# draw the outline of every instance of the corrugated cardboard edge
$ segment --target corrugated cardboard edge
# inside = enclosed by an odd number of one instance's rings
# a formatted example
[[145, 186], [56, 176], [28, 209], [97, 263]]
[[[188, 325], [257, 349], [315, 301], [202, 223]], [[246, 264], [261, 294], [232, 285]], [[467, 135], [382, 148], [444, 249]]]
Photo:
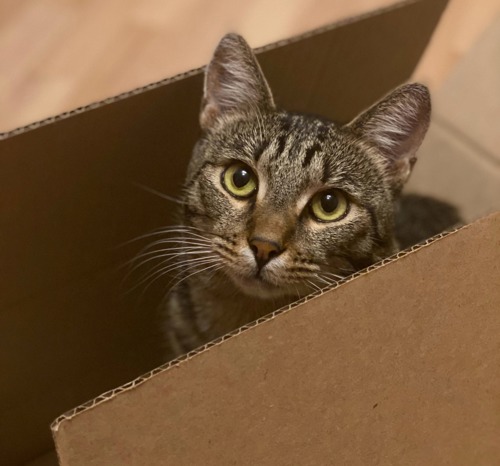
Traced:
[[[100, 101], [94, 102], [60, 114], [46, 118], [6, 132], [0, 132], [0, 141], [6, 139], [19, 135], [24, 133], [74, 116], [113, 103], [157, 88], [189, 77], [195, 75], [203, 73], [205, 67], [202, 66], [150, 84], [110, 97]], [[416, 3], [421, 0], [401, 0], [392, 5], [347, 18], [286, 39], [280, 40], [267, 45], [256, 48], [255, 52], [259, 54], [268, 50], [276, 49], [329, 31], [361, 20], [389, 12]]]
[[203, 346], [165, 364], [115, 389], [106, 392], [96, 398], [73, 409], [59, 416], [51, 425], [51, 431], [56, 434], [62, 422], [69, 421], [80, 413], [94, 408], [105, 402], [112, 400], [115, 396], [133, 389], [146, 382], [158, 374], [178, 366], [222, 343], [227, 339], [232, 338], [280, 315], [288, 312], [304, 303], [312, 300], [330, 291], [345, 285], [369, 273], [410, 255], [460, 231], [467, 229], [476, 224], [482, 223], [496, 216], [500, 216], [500, 211], [479, 219], [474, 222], [447, 232], [442, 233], [410, 248], [402, 251], [346, 278], [334, 284], [279, 309], [268, 315], [250, 323]]

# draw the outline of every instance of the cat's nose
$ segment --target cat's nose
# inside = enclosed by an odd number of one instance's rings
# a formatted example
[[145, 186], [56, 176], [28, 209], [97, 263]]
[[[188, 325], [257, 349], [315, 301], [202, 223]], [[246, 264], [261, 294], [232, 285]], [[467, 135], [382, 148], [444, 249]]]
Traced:
[[279, 243], [275, 241], [257, 237], [253, 237], [249, 241], [250, 248], [254, 254], [257, 264], [259, 270], [273, 258], [279, 255], [283, 250]]

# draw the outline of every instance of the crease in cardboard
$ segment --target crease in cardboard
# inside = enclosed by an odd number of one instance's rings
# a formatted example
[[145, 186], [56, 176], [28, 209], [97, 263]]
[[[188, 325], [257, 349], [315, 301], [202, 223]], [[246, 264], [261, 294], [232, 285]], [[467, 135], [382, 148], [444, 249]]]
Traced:
[[409, 6], [422, 0], [400, 0], [393, 4], [363, 13], [342, 19], [333, 23], [293, 36], [290, 38], [280, 40], [254, 49], [257, 54], [278, 48], [329, 31], [336, 28], [344, 26], [376, 16], [380, 14], [385, 14], [397, 9]]
[[491, 164], [494, 169], [500, 168], [500, 159], [493, 153], [474, 139], [464, 132], [450, 120], [438, 114], [433, 115], [434, 122], [452, 135], [474, 151], [480, 154], [484, 157], [484, 160]]
[[[133, 89], [102, 100], [98, 101], [40, 120], [34, 122], [6, 132], [0, 132], [0, 141], [10, 138], [71, 117], [76, 115], [102, 107], [113, 103], [175, 82], [204, 72], [205, 65], [197, 68]], [[290, 38], [280, 40], [254, 49], [255, 53], [258, 55], [269, 50], [273, 50], [332, 30], [338, 28], [366, 19], [393, 11], [419, 2], [421, 0], [401, 0], [394, 4], [371, 11], [343, 19], [294, 36]]]
[[443, 239], [460, 231], [468, 229], [473, 225], [481, 223], [495, 216], [500, 216], [500, 212], [495, 212], [476, 221], [439, 234], [370, 266], [322, 289], [308, 295], [267, 315], [245, 325], [225, 335], [160, 366], [145, 374], [117, 388], [110, 390], [91, 400], [61, 415], [52, 422], [51, 427], [52, 434], [57, 433], [61, 424], [72, 419], [79, 414], [92, 409], [103, 403], [111, 400], [122, 393], [129, 391], [153, 378], [158, 374], [176, 367], [222, 343], [227, 340], [236, 336], [267, 321], [271, 321], [279, 315], [283, 314], [330, 291], [345, 285], [369, 273], [382, 268], [397, 261], [413, 254]]
[[87, 105], [52, 116], [6, 132], [0, 133], [0, 141], [34, 130], [39, 128], [71, 117], [89, 111], [114, 103], [157, 88], [166, 85], [185, 79], [203, 72], [204, 67], [193, 69], [170, 77], [133, 89], [99, 101], [93, 102]]

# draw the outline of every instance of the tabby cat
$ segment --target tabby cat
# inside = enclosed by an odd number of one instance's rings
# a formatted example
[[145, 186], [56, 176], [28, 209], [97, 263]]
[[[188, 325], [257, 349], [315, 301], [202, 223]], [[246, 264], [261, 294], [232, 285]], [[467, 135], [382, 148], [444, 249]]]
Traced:
[[189, 165], [182, 203], [182, 225], [168, 229], [168, 239], [159, 244], [175, 243], [175, 247], [163, 255], [159, 270], [178, 272], [177, 283], [169, 293], [165, 306], [165, 331], [170, 357], [184, 353], [297, 299], [397, 252], [399, 247], [394, 232], [396, 202], [416, 160], [416, 153], [428, 128], [431, 108], [428, 89], [419, 83], [401, 86], [344, 127], [324, 119], [277, 110], [270, 89], [251, 49], [242, 37], [230, 33], [221, 40], [206, 71], [200, 118], [203, 135], [196, 145]]

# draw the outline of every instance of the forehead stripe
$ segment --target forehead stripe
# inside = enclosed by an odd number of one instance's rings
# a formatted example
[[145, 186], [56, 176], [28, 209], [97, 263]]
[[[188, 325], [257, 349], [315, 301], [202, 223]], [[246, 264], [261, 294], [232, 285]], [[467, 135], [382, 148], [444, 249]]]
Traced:
[[306, 152], [302, 165], [304, 168], [310, 165], [312, 159], [317, 152], [321, 150], [321, 145], [317, 142], [316, 142], [306, 150]]
[[278, 146], [276, 154], [276, 157], [278, 157], [283, 154], [286, 144], [288, 136], [288, 134], [284, 133], [285, 134], [281, 134], [278, 139]]
[[266, 149], [268, 147], [269, 143], [267, 140], [262, 140], [255, 149], [253, 153], [253, 155], [255, 162], [258, 162], [263, 153]]

